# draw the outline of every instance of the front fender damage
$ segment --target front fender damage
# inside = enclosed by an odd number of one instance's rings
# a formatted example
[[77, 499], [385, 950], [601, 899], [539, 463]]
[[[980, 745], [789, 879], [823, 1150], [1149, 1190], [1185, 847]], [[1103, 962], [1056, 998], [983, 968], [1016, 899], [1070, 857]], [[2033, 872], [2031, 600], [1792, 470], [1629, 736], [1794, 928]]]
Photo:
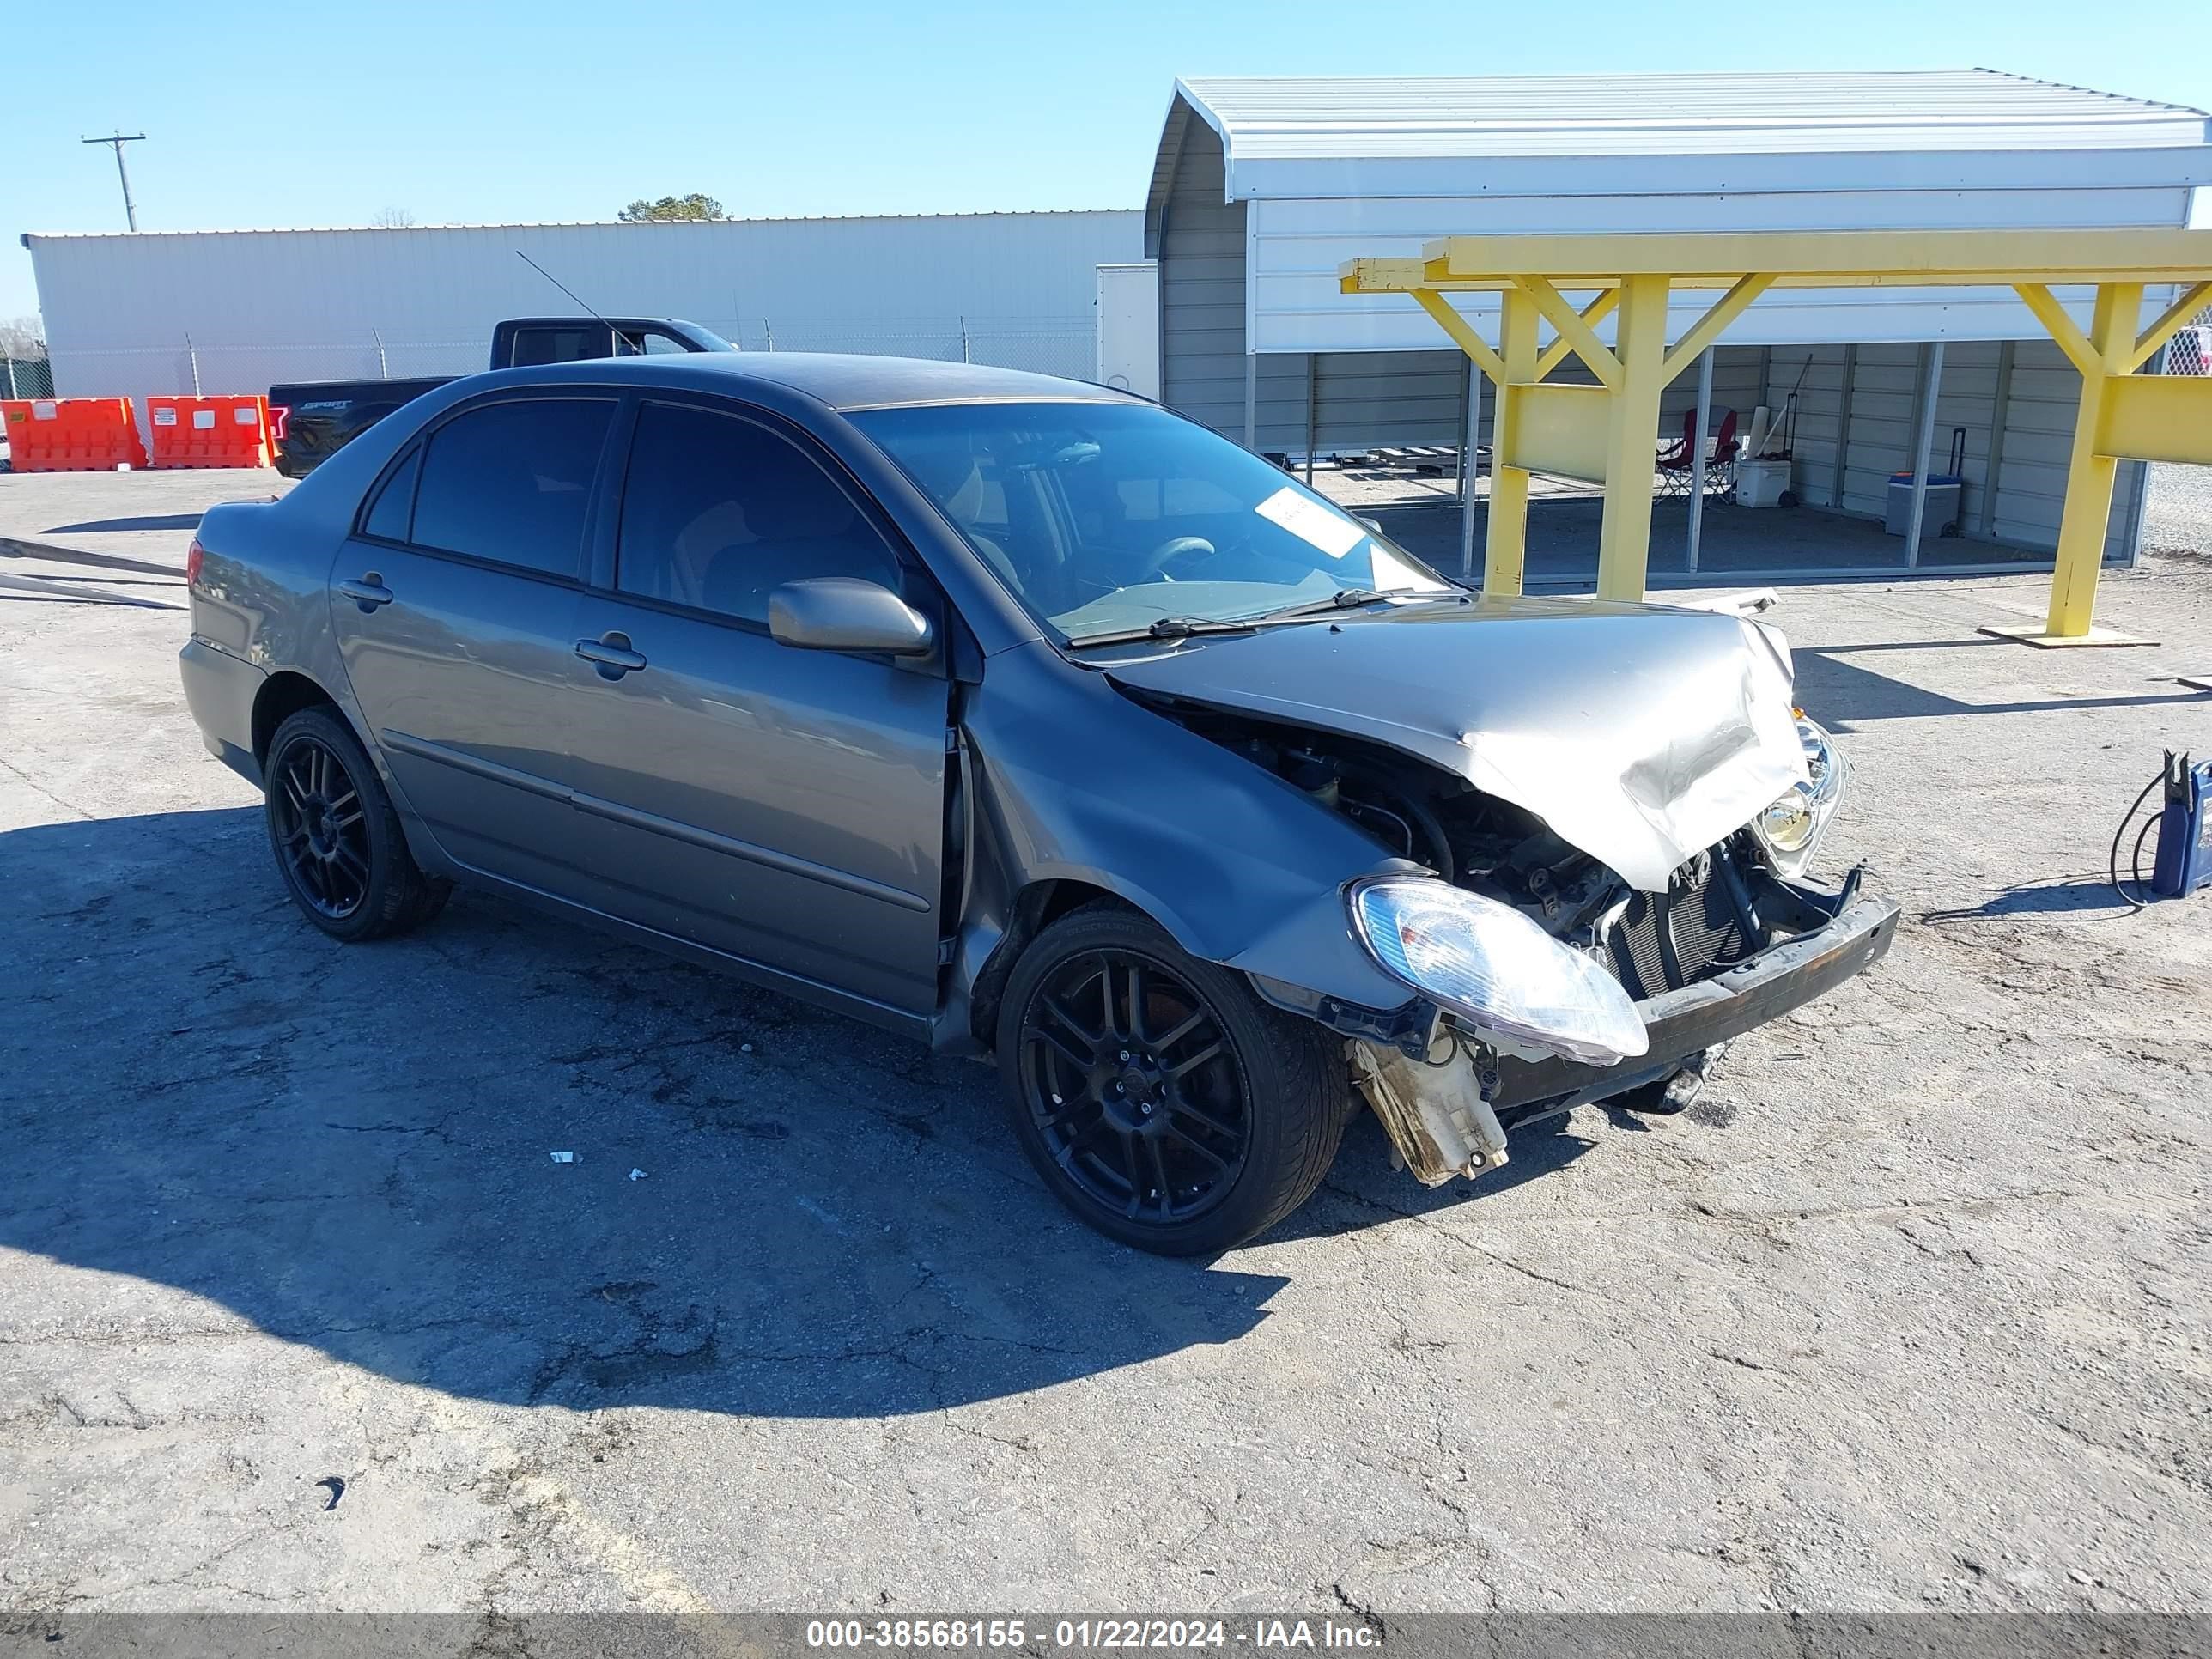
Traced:
[[957, 838], [964, 853], [945, 1006], [938, 1024], [944, 1048], [986, 1047], [994, 979], [1023, 896], [1067, 885], [1111, 896], [1146, 915], [1194, 957], [1242, 970], [1270, 1001], [1330, 1024], [1336, 1009], [1355, 1035], [1426, 1032], [1425, 1005], [1383, 972], [1353, 937], [1341, 894], [1351, 881], [1422, 866], [1391, 856], [1358, 826], [1243, 761], [1224, 761], [1220, 747], [1119, 693], [1102, 677], [1072, 671], [1042, 644], [994, 656], [988, 683], [967, 690], [959, 725]]

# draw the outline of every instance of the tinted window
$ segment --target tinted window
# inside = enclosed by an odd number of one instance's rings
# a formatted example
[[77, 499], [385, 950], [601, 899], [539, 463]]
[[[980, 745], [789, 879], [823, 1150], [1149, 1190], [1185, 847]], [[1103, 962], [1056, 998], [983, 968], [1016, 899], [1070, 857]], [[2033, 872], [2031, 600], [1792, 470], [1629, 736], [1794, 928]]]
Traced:
[[410, 520], [422, 451], [417, 447], [388, 478], [363, 521], [363, 533], [371, 538], [404, 543], [409, 538]]
[[519, 329], [514, 331], [511, 357], [512, 366], [533, 366], [601, 358], [611, 356], [611, 338], [609, 330], [599, 324], [581, 324]]
[[622, 590], [764, 623], [769, 591], [786, 581], [818, 576], [849, 575], [896, 587], [896, 561], [890, 549], [824, 470], [790, 442], [748, 421], [688, 408], [649, 404], [640, 412], [623, 500], [617, 581]]
[[576, 574], [592, 482], [613, 404], [604, 400], [535, 399], [484, 406], [461, 415], [433, 433], [422, 463], [410, 538], [415, 544], [564, 576]]

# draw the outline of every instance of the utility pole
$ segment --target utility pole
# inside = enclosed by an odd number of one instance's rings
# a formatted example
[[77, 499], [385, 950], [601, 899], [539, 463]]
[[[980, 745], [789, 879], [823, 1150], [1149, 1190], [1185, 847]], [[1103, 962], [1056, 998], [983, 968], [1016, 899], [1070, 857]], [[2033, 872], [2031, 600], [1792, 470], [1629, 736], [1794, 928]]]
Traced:
[[126, 143], [143, 141], [146, 136], [143, 133], [125, 136], [118, 130], [109, 137], [88, 137], [82, 139], [82, 143], [110, 145], [114, 151], [125, 210], [128, 230], [137, 231], [135, 210], [130, 187], [123, 147]]

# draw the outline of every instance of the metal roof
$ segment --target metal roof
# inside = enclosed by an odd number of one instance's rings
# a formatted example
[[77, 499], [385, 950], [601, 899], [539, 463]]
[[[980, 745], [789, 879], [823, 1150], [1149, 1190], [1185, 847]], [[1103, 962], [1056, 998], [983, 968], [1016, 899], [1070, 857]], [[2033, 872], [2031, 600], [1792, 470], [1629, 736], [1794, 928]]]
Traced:
[[[1243, 322], [1247, 349], [1267, 352], [1419, 350], [1438, 343], [1433, 322], [1397, 295], [1341, 293], [1337, 274], [1346, 259], [1418, 259], [1437, 237], [1568, 237], [1604, 233], [1775, 234], [1844, 229], [1873, 232], [2170, 229], [2187, 222], [2192, 193], [2212, 190], [2212, 120], [2203, 112], [1979, 69], [1900, 72], [1182, 80], [1170, 104], [1146, 208], [1147, 248], [1161, 247], [1171, 199], [1238, 204], [1243, 242]], [[2040, 325], [2007, 292], [1913, 286], [1762, 295], [1729, 338], [1751, 343], [2038, 337]], [[1458, 307], [1485, 332], [1495, 305], [1475, 297]], [[1218, 307], [1230, 316], [1236, 290], [1221, 276]]]
[[130, 231], [26, 231], [18, 236], [26, 249], [33, 241], [110, 240], [140, 243], [156, 237], [258, 236], [354, 234], [370, 235], [427, 234], [459, 230], [555, 230], [617, 228], [626, 232], [692, 232], [719, 228], [799, 225], [869, 225], [966, 219], [1001, 221], [1063, 218], [1130, 212], [1129, 207], [1020, 210], [956, 210], [918, 213], [747, 216], [728, 216], [717, 220], [462, 222], [390, 226], [333, 225], [185, 228]]
[[1663, 74], [1496, 77], [1197, 78], [1177, 82], [1176, 92], [1225, 137], [1231, 160], [1586, 155], [2112, 147], [2206, 142], [2206, 112], [1977, 69], [1900, 72]]

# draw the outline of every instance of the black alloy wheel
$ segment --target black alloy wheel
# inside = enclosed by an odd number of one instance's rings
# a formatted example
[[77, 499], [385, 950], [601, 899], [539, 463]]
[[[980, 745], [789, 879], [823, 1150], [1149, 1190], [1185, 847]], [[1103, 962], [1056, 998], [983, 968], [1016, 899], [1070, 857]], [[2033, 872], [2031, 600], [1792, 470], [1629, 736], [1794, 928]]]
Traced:
[[1030, 941], [1016, 961], [996, 1006], [996, 1045], [1014, 1133], [1044, 1182], [1081, 1220], [1121, 1242], [1163, 1255], [1200, 1255], [1229, 1249], [1274, 1225], [1310, 1196], [1334, 1158], [1352, 1103], [1342, 1042], [1310, 1020], [1264, 1003], [1243, 974], [1190, 955], [1152, 920], [1119, 902], [1100, 900], [1059, 917]]
[[308, 920], [333, 938], [349, 942], [401, 933], [431, 919], [442, 908], [451, 890], [451, 882], [427, 876], [411, 857], [401, 822], [365, 750], [335, 707], [318, 705], [299, 710], [279, 725], [262, 761], [266, 821], [270, 847], [289, 891]]
[[1243, 1167], [1250, 1145], [1249, 1085], [1218, 1019], [1190, 986], [1164, 964], [1126, 950], [1101, 950], [1070, 958], [1058, 967], [1031, 1001], [1022, 1030], [1022, 1073], [1028, 1110], [1055, 1163], [1089, 1200], [1134, 1222], [1170, 1223], [1194, 1220], [1222, 1202]]
[[356, 915], [368, 897], [371, 872], [366, 807], [360, 787], [334, 749], [317, 737], [302, 733], [287, 746], [272, 772], [270, 799], [272, 832], [297, 894], [317, 915], [330, 921], [343, 921]]

